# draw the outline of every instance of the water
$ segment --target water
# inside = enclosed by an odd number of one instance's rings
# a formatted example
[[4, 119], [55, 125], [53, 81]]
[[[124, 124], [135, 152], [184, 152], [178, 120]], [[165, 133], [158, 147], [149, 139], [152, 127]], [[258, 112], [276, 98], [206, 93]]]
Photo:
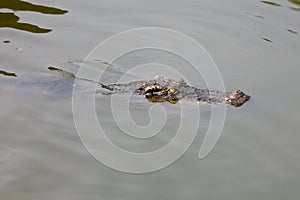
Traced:
[[[0, 114], [0, 199], [162, 199], [298, 199], [300, 179], [299, 144], [299, 96], [298, 81], [299, 77], [298, 56], [300, 48], [299, 1], [240, 1], [236, 0], [224, 1], [140, 1], [136, 0], [122, 1], [28, 1], [32, 4], [55, 8], [48, 12], [44, 12], [46, 8], [30, 5], [25, 12], [21, 1], [14, 0], [9, 6], [0, 3], [0, 42], [0, 70], [14, 74], [18, 77], [10, 76], [1, 71]], [[153, 173], [134, 175], [118, 172], [102, 165], [87, 152], [77, 134], [73, 119], [70, 91], [60, 85], [52, 87], [54, 82], [62, 79], [54, 73], [47, 70], [47, 66], [54, 65], [75, 72], [86, 55], [99, 43], [112, 35], [128, 29], [146, 26], [163, 27], [173, 29], [184, 33], [195, 39], [205, 47], [213, 58], [220, 70], [227, 90], [242, 89], [252, 96], [251, 101], [239, 108], [227, 107], [226, 122], [220, 139], [210, 155], [201, 161], [197, 157], [210, 116], [209, 108], [204, 108], [201, 114], [200, 130], [190, 149], [178, 160], [169, 167]], [[115, 126], [111, 124], [110, 115], [103, 115], [101, 119], [111, 132], [112, 140], [125, 149], [140, 152], [156, 149], [169, 142], [178, 126], [177, 117], [178, 113], [176, 105], [165, 105], [168, 112], [170, 122], [160, 138], [153, 138], [149, 141], [138, 142], [119, 133]], [[134, 117], [139, 124], [148, 124], [150, 115], [146, 114], [149, 104], [138, 99], [131, 109], [138, 111]], [[97, 98], [97, 113], [107, 113], [108, 98]], [[142, 60], [144, 55], [135, 55], [117, 63], [117, 67], [127, 66], [135, 62], [134, 56]], [[20, 18], [19, 23], [5, 23], [2, 13], [9, 13]], [[109, 72], [106, 81], [112, 80], [121, 73], [117, 70]], [[89, 61], [89, 67], [105, 66], [105, 64]], [[193, 113], [194, 106], [186, 116], [189, 120]], [[25, 27], [19, 29], [20, 23], [27, 23]], [[169, 60], [170, 64], [176, 65], [177, 61]], [[66, 81], [70, 89], [73, 85]]]

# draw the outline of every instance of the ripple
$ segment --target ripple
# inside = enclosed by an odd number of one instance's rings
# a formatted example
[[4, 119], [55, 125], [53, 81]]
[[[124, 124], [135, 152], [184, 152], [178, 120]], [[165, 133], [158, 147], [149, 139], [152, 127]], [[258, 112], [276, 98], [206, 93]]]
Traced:
[[293, 34], [297, 34], [297, 32], [291, 29], [287, 29], [287, 31]]
[[288, 0], [289, 2], [297, 6], [298, 7], [288, 7], [291, 9], [295, 11], [300, 11], [300, 1], [298, 0]]
[[264, 37], [260, 38], [267, 42], [272, 43], [273, 43], [273, 41], [267, 38]]
[[15, 154], [15, 149], [7, 146], [1, 145], [0, 146], [0, 164], [7, 161], [8, 160]]

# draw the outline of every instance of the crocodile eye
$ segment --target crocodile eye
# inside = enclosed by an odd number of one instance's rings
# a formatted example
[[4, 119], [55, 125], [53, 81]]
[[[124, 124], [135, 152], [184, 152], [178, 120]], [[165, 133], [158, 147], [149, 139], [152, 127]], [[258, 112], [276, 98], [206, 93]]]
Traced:
[[169, 89], [170, 94], [174, 94], [175, 92], [176, 91], [172, 88]]

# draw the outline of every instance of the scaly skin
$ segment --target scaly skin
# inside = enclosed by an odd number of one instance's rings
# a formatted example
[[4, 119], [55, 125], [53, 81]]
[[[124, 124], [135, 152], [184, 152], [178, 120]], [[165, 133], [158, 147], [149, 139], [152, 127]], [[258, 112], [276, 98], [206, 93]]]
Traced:
[[176, 103], [180, 100], [184, 100], [192, 102], [198, 102], [202, 104], [213, 104], [226, 103], [236, 107], [238, 107], [242, 105], [250, 99], [250, 96], [245, 94], [240, 90], [233, 91], [224, 93], [216, 90], [212, 90], [196, 88], [188, 85], [185, 81], [181, 79], [177, 80], [169, 79], [164, 77], [157, 76], [153, 80], [145, 81], [140, 81], [132, 82], [125, 84], [117, 84], [103, 85], [100, 87], [107, 89], [112, 93], [117, 93], [132, 92], [138, 95], [144, 95], [149, 101], [154, 103], [167, 101], [171, 103]]

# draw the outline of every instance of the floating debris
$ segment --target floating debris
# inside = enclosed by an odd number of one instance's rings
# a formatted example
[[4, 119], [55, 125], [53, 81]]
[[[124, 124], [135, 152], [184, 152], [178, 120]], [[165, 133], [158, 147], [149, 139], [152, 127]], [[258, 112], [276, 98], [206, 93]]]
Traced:
[[10, 43], [10, 41], [8, 40], [4, 40], [3, 43]]
[[297, 34], [297, 32], [293, 30], [289, 29], [287, 29], [287, 31], [293, 34]]
[[279, 7], [283, 6], [282, 5], [271, 1], [261, 1], [262, 3], [274, 6]]

